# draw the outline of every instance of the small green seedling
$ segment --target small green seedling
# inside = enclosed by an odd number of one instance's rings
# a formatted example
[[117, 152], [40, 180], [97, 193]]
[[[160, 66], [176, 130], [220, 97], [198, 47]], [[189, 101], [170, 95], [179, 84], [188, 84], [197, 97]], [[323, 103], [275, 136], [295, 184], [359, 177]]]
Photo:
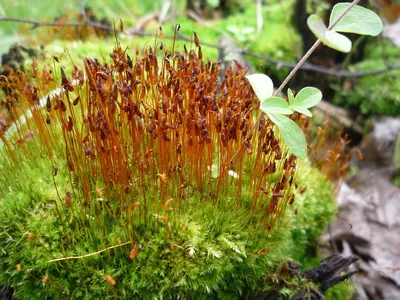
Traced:
[[334, 6], [330, 16], [330, 24], [328, 29], [318, 15], [312, 15], [308, 18], [307, 22], [310, 29], [318, 39], [317, 41], [299, 62], [275, 93], [273, 93], [273, 82], [269, 77], [263, 74], [255, 74], [246, 76], [254, 91], [261, 103], [260, 108], [277, 127], [281, 135], [289, 150], [300, 159], [306, 158], [307, 154], [307, 144], [303, 133], [300, 127], [286, 115], [292, 115], [295, 111], [310, 117], [312, 116], [309, 108], [316, 106], [322, 100], [322, 94], [317, 88], [311, 87], [306, 87], [299, 91], [295, 97], [290, 89], [288, 89], [288, 102], [282, 98], [277, 96], [291, 78], [321, 42], [327, 46], [342, 52], [350, 52], [352, 44], [348, 38], [337, 32], [345, 32], [376, 36], [382, 31], [383, 27], [381, 19], [372, 11], [363, 7], [355, 5], [361, 0], [355, 0], [351, 3], [339, 3]]
[[282, 98], [273, 96], [273, 84], [271, 79], [267, 76], [263, 74], [255, 74], [247, 76], [247, 77], [254, 91], [261, 103], [260, 108], [275, 124], [278, 128], [285, 142], [290, 150], [299, 158], [304, 159], [307, 153], [306, 141], [303, 133], [299, 126], [286, 115], [290, 115], [297, 111], [307, 116], [311, 116], [311, 113], [308, 109], [318, 104], [322, 98], [322, 94], [318, 89], [311, 87], [304, 88], [294, 97], [293, 92], [288, 88], [288, 95], [289, 103]]

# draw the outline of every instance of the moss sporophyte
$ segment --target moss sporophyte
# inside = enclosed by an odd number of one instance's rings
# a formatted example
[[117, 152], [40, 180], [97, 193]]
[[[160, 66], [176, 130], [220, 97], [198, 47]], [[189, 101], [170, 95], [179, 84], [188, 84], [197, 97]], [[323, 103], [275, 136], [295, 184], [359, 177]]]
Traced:
[[[222, 79], [217, 78], [220, 70], [218, 63], [203, 60], [200, 43], [195, 35], [195, 49], [179, 51], [147, 46], [142, 53], [131, 54], [117, 40], [109, 61], [85, 58], [81, 67], [74, 64], [71, 76], [60, 66], [57, 57], [53, 57], [53, 66], [34, 64], [28, 73], [15, 72], [1, 79], [7, 91], [5, 102], [9, 118], [1, 117], [1, 134], [0, 224], [3, 250], [0, 254], [0, 284], [15, 288], [15, 297], [36, 299], [69, 297], [74, 298], [129, 297], [156, 298], [236, 297], [254, 291], [274, 289], [273, 278], [267, 279], [266, 274], [274, 272], [282, 259], [304, 254], [307, 242], [317, 237], [334, 212], [330, 184], [298, 157], [306, 158], [306, 144], [302, 131], [309, 127], [308, 109], [318, 103], [323, 95], [317, 90], [308, 86], [295, 94], [288, 90], [288, 102], [277, 96], [282, 87], [272, 97], [272, 83], [267, 76], [259, 74], [247, 76], [247, 69], [228, 67]], [[294, 228], [311, 223], [306, 234]], [[313, 181], [305, 183], [307, 173]], [[328, 199], [321, 204], [315, 199]]]
[[[18, 72], [8, 77], [7, 81], [12, 92], [7, 99], [15, 123], [2, 136], [4, 147], [14, 164], [19, 164], [16, 154], [25, 156], [24, 161], [30, 160], [33, 150], [48, 158], [54, 166], [52, 176], [57, 177], [57, 169], [62, 167], [60, 151], [65, 158], [72, 186], [59, 197], [65, 204], [60, 210], [60, 220], [72, 218], [75, 228], [79, 227], [78, 220], [100, 209], [106, 210], [113, 218], [124, 218], [123, 226], [134, 240], [134, 224], [154, 222], [154, 215], [168, 225], [167, 215], [180, 213], [187, 205], [187, 194], [198, 193], [205, 200], [234, 209], [240, 206], [247, 206], [249, 213], [260, 218], [260, 226], [271, 231], [288, 203], [293, 203], [296, 181], [297, 159], [280, 140], [280, 134], [269, 119], [263, 118], [255, 132], [248, 136], [259, 112], [259, 102], [245, 76], [247, 70], [228, 68], [220, 84], [218, 80], [219, 64], [201, 61], [201, 48], [172, 54], [168, 49], [158, 52], [147, 46], [143, 57], [137, 56], [135, 61], [117, 44], [109, 63], [102, 64], [96, 59], [84, 59], [84, 71], [75, 65], [71, 77], [67, 76], [61, 66], [61, 89], [57, 90], [57, 83], [46, 69], [34, 65], [29, 76]], [[13, 142], [13, 131], [23, 137], [25, 132], [32, 133], [29, 139]], [[242, 198], [244, 184], [252, 200], [244, 205]], [[296, 113], [292, 118], [299, 126], [306, 125], [305, 119]], [[73, 241], [64, 227], [65, 240]]]

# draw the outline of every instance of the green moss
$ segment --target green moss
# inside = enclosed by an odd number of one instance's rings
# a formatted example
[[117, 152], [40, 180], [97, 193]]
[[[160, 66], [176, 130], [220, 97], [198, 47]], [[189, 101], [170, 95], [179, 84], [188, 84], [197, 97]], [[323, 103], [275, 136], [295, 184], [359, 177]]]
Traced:
[[353, 299], [354, 290], [352, 286], [350, 281], [345, 281], [329, 289], [328, 290], [325, 295], [326, 300], [332, 300], [339, 299], [348, 300]]
[[304, 264], [311, 254], [306, 252], [316, 245], [313, 245], [326, 228], [326, 226], [334, 217], [336, 213], [336, 207], [331, 203], [334, 203], [334, 198], [332, 192], [333, 188], [330, 182], [321, 175], [318, 170], [303, 166], [304, 170], [305, 171], [299, 172], [300, 181], [307, 186], [306, 192], [297, 196], [296, 201], [299, 206], [298, 210], [298, 214], [294, 220], [294, 227], [291, 232], [293, 244], [295, 249], [293, 259], [294, 259]]
[[398, 186], [399, 188], [400, 186], [400, 176], [396, 176], [398, 177], [395, 177], [393, 181], [394, 185]]
[[[390, 115], [395, 116], [400, 114], [400, 70], [391, 71], [376, 75], [366, 76], [356, 79], [347, 79], [346, 84], [351, 88], [344, 88], [341, 86], [336, 88], [337, 92], [334, 100], [336, 104], [342, 105], [342, 106], [359, 110], [362, 114], [369, 115]], [[366, 51], [366, 56], [363, 61], [349, 67], [354, 72], [358, 71], [361, 72], [382, 69], [387, 65], [392, 66], [400, 64], [400, 48], [394, 46], [390, 41], [382, 40], [383, 45], [374, 43], [369, 45]], [[384, 48], [385, 54], [381, 53]]]
[[[133, 260], [129, 259], [130, 245], [117, 248], [90, 257], [60, 262], [47, 262], [51, 259], [66, 256], [86, 255], [130, 238], [111, 218], [103, 217], [107, 226], [103, 240], [95, 218], [88, 215], [85, 224], [91, 236], [83, 236], [81, 232], [74, 232], [74, 223], [72, 215], [67, 222], [67, 234], [76, 245], [64, 249], [65, 239], [57, 209], [63, 207], [63, 200], [57, 198], [51, 174], [53, 168], [47, 157], [40, 155], [33, 165], [4, 163], [9, 175], [1, 180], [0, 211], [1, 252], [0, 257], [0, 284], [14, 288], [16, 297], [22, 299], [64, 298], [85, 299], [111, 298], [115, 296], [155, 298], [181, 297], [194, 299], [219, 298], [234, 299], [251, 292], [275, 288], [268, 276], [279, 274], [280, 266], [283, 261], [293, 258], [300, 261], [308, 260], [307, 249], [319, 236], [336, 211], [332, 197], [332, 187], [319, 172], [303, 163], [299, 171], [299, 184], [308, 186], [305, 193], [298, 196], [292, 210], [282, 224], [278, 235], [271, 236], [251, 225], [245, 205], [235, 211], [217, 207], [213, 204], [195, 195], [189, 199], [188, 208], [180, 217], [170, 218], [172, 237], [170, 238], [163, 223], [155, 218], [149, 226], [138, 225], [135, 230], [135, 238], [139, 246], [138, 256]], [[66, 166], [61, 165], [56, 177], [58, 189], [62, 194], [70, 182]], [[114, 286], [107, 286], [105, 275], [111, 275], [118, 283]], [[266, 244], [270, 252], [263, 256], [258, 253]], [[300, 288], [294, 282], [292, 292]], [[293, 210], [298, 208], [298, 214], [294, 217]], [[17, 265], [21, 265], [23, 269], [18, 271]], [[43, 283], [46, 276], [50, 279]], [[284, 289], [282, 293], [291, 293]]]
[[[255, 216], [249, 216], [247, 207], [251, 199], [245, 196], [241, 200], [242, 205], [235, 209], [229, 209], [215, 205], [211, 200], [211, 195], [194, 192], [188, 199], [183, 213], [168, 215], [172, 236], [168, 232], [165, 224], [153, 215], [148, 215], [149, 224], [133, 223], [134, 232], [129, 228], [122, 228], [115, 217], [110, 216], [107, 206], [112, 204], [111, 200], [94, 198], [92, 205], [98, 208], [96, 216], [86, 214], [83, 206], [74, 206], [76, 211], [65, 209], [65, 192], [72, 187], [73, 201], [83, 201], [83, 197], [66, 168], [63, 145], [58, 145], [59, 158], [54, 158], [59, 170], [53, 184], [53, 166], [49, 158], [44, 155], [45, 151], [34, 143], [28, 143], [14, 151], [17, 164], [1, 157], [0, 197], [0, 284], [14, 288], [16, 297], [22, 299], [66, 298], [83, 299], [133, 298], [139, 296], [145, 298], [162, 298], [177, 297], [199, 299], [213, 298], [232, 299], [257, 291], [276, 289], [282, 263], [292, 258], [303, 263], [311, 261], [314, 253], [308, 252], [335, 214], [332, 185], [317, 171], [304, 162], [298, 169], [298, 181], [301, 186], [307, 185], [307, 191], [297, 196], [294, 206], [289, 208], [277, 232], [269, 233], [254, 222]], [[288, 42], [286, 25], [282, 25], [285, 16], [279, 3], [264, 7], [264, 13], [269, 15], [261, 35], [269, 41], [259, 38], [249, 49], [281, 57], [291, 56], [293, 47]], [[65, 41], [56, 41], [46, 48], [48, 56], [58, 53], [61, 66], [68, 66], [66, 71], [69, 75], [72, 67], [64, 48], [69, 48], [74, 63], [81, 64], [83, 57], [100, 57], [109, 53], [114, 45], [114, 41], [91, 38], [89, 43]], [[220, 31], [197, 25], [185, 19], [177, 19], [181, 24], [181, 32], [187, 36], [195, 29], [201, 41], [216, 42]], [[255, 25], [255, 5], [245, 8], [244, 16], [234, 15], [218, 24], [225, 32], [232, 23], [241, 28]], [[92, 256], [58, 262], [48, 262], [55, 258], [70, 256], [83, 256], [129, 240], [138, 241], [138, 253], [134, 260], [129, 259], [131, 244], [108, 250]], [[154, 38], [135, 39], [131, 44], [124, 42], [133, 51], [137, 45], [154, 45]], [[290, 295], [302, 288], [296, 280], [281, 290], [284, 295]], [[216, 58], [217, 50], [203, 46], [203, 57]], [[35, 160], [25, 161], [21, 152], [30, 150]], [[115, 287], [107, 284], [105, 275], [111, 275], [116, 281]], [[292, 0], [281, 4], [287, 9], [291, 8]], [[184, 42], [178, 40], [176, 48], [182, 49]], [[242, 195], [252, 194], [248, 187]], [[59, 218], [60, 210], [66, 218]], [[285, 33], [279, 32], [285, 26]], [[86, 228], [82, 232], [76, 228]]]

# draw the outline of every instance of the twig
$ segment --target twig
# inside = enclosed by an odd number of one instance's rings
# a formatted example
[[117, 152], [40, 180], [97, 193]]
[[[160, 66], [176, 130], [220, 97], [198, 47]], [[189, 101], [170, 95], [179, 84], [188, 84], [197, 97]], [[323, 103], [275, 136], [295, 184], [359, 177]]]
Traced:
[[76, 259], [80, 259], [96, 255], [106, 251], [126, 245], [131, 243], [131, 241], [127, 242], [126, 242], [113, 246], [112, 246], [96, 252], [80, 256], [76, 256], [64, 257], [47, 261], [48, 262], [54, 262], [67, 260]]
[[349, 222], [345, 220], [340, 219], [336, 217], [336, 220], [341, 222], [349, 226], [349, 230], [351, 230], [353, 227], [353, 225]]
[[262, 0], [257, 0], [256, 8], [257, 20], [257, 27], [256, 36], [259, 36], [261, 33], [263, 25], [262, 7]]
[[[339, 77], [358, 78], [371, 75], [375, 75], [387, 72], [393, 70], [399, 70], [400, 66], [392, 66], [388, 65], [384, 68], [366, 71], [353, 72], [345, 71], [341, 71], [334, 68], [327, 68], [323, 67], [310, 63], [305, 62], [300, 68], [299, 71], [311, 71], [332, 76]], [[277, 69], [284, 68], [293, 68], [298, 64], [290, 62], [278, 60], [271, 57], [258, 54], [245, 50], [241, 50], [240, 54], [254, 57], [268, 62], [276, 65]]]
[[[143, 29], [147, 24], [154, 20], [159, 19], [160, 19], [160, 14], [157, 12], [152, 12], [148, 14], [147, 14], [140, 18], [136, 20], [135, 26], [133, 30], [135, 32], [144, 32]], [[162, 23], [160, 22], [159, 22], [160, 24]]]
[[80, 8], [80, 13], [83, 19], [83, 20], [87, 22], [88, 20], [88, 19], [84, 5], [84, 0], [79, 0]]
[[[114, 28], [111, 26], [97, 22], [89, 21], [91, 20], [72, 22], [65, 22], [61, 23], [59, 22], [55, 22], [37, 21], [28, 19], [7, 17], [0, 16], [0, 21], [6, 21], [11, 22], [24, 23], [33, 25], [32, 30], [41, 27], [81, 27], [90, 26], [92, 27], [110, 31], [114, 31]], [[153, 34], [140, 32], [132, 32], [127, 34], [142, 36], [153, 36]], [[117, 32], [121, 33], [122, 31], [116, 29]]]
[[333, 76], [337, 77], [358, 78], [367, 76], [376, 75], [390, 71], [395, 70], [399, 70], [400, 66], [386, 66], [388, 67], [373, 70], [365, 71], [352, 72], [346, 71], [339, 71], [332, 68], [326, 68], [311, 64], [304, 64], [301, 69], [304, 70], [314, 71], [315, 72]]

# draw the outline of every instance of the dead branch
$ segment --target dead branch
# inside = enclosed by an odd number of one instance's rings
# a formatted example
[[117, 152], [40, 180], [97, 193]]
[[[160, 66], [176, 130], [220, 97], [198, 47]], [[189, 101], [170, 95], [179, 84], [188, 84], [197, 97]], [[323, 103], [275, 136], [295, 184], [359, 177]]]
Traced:
[[[334, 254], [322, 260], [317, 267], [301, 272], [299, 268], [302, 266], [292, 262], [289, 262], [285, 264], [278, 276], [283, 276], [282, 270], [285, 269], [286, 275], [294, 276], [298, 278], [299, 286], [304, 282], [313, 282], [316, 286], [315, 288], [309, 287], [303, 289], [288, 300], [304, 300], [308, 299], [315, 300], [323, 300], [325, 299], [324, 295], [327, 289], [349, 278], [358, 271], [352, 271], [342, 274], [348, 267], [359, 259], [355, 256], [343, 257], [337, 254]], [[282, 298], [279, 292], [279, 288], [271, 291], [258, 293], [242, 299], [255, 300], [277, 300]], [[281, 288], [285, 285], [285, 280], [283, 280]]]
[[[323, 67], [310, 63], [305, 62], [299, 70], [306, 71], [311, 71], [319, 73], [336, 77], [340, 77], [357, 78], [367, 76], [376, 75], [387, 72], [393, 70], [399, 70], [400, 66], [390, 66], [388, 65], [384, 68], [367, 71], [354, 72], [342, 71], [337, 70], [334, 68], [327, 68]], [[277, 69], [286, 68], [294, 68], [297, 63], [288, 62], [275, 59], [274, 58], [258, 54], [246, 50], [242, 50], [241, 54], [245, 55], [250, 56], [264, 60], [270, 63], [275, 64]]]

